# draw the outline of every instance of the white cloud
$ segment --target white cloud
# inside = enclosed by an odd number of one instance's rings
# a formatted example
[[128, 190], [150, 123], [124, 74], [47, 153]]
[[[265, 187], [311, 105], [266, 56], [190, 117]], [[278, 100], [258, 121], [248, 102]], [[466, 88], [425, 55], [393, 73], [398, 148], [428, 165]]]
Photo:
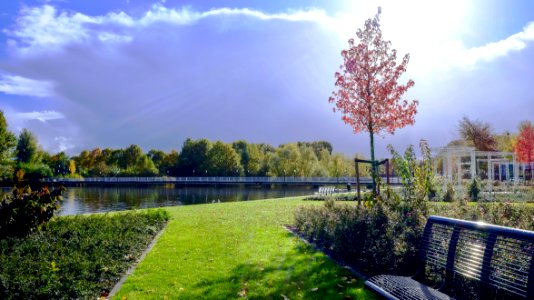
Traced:
[[48, 81], [37, 80], [31, 79], [16, 75], [0, 75], [0, 91], [7, 94], [28, 96], [43, 97], [49, 97], [53, 95], [53, 90], [54, 86], [52, 82]]
[[107, 42], [124, 43], [131, 42], [133, 38], [130, 36], [120, 35], [114, 34], [107, 32], [103, 32], [98, 35], [99, 40], [103, 42]]
[[36, 120], [44, 123], [51, 120], [63, 119], [65, 117], [62, 113], [55, 111], [49, 111], [45, 110], [45, 111], [20, 112], [13, 114], [13, 118], [14, 118], [19, 121], [25, 121]]
[[503, 40], [487, 44], [483, 46], [464, 50], [459, 57], [459, 62], [468, 66], [472, 66], [481, 61], [490, 61], [507, 55], [511, 52], [522, 50], [527, 47], [528, 43], [534, 41], [534, 23], [529, 23], [522, 31], [511, 36]]
[[133, 17], [123, 12], [114, 12], [99, 16], [90, 16], [80, 13], [61, 11], [50, 5], [45, 5], [38, 7], [25, 7], [21, 10], [14, 29], [3, 31], [12, 38], [7, 43], [22, 53], [26, 53], [56, 50], [61, 50], [63, 46], [74, 43], [89, 43], [97, 38], [102, 42], [131, 42], [135, 29], [146, 28], [158, 23], [164, 23], [178, 25], [189, 25], [206, 18], [222, 16], [241, 16], [264, 20], [307, 21], [328, 23], [332, 20], [323, 11], [315, 9], [288, 13], [268, 14], [258, 11], [245, 8], [236, 9], [226, 8], [213, 9], [205, 12], [199, 12], [193, 11], [188, 8], [176, 9], [167, 8], [161, 4], [154, 4], [152, 8], [139, 18]]
[[[157, 24], [167, 24], [167, 26], [181, 26], [190, 25], [209, 18], [222, 18], [242, 17], [266, 21], [279, 20], [297, 22], [312, 22], [320, 25], [329, 30], [331, 34], [338, 37], [340, 45], [346, 45], [345, 40], [353, 36], [356, 29], [360, 27], [364, 19], [370, 16], [371, 11], [375, 12], [377, 3], [358, 4], [348, 11], [334, 16], [328, 16], [324, 10], [316, 9], [298, 10], [285, 13], [267, 13], [245, 8], [218, 8], [203, 12], [199, 12], [186, 8], [177, 9], [165, 7], [163, 2], [152, 5], [150, 10], [138, 17], [134, 17], [122, 12], [114, 12], [99, 16], [89, 16], [81, 13], [61, 11], [50, 5], [44, 5], [40, 7], [26, 7], [21, 10], [14, 29], [5, 32], [13, 38], [8, 43], [20, 53], [37, 52], [62, 49], [66, 45], [74, 43], [83, 43], [90, 44], [95, 41], [106, 43], [131, 43], [140, 32]], [[468, 49], [457, 36], [463, 22], [469, 16], [468, 12], [474, 9], [461, 0], [437, 4], [419, 0], [413, 0], [402, 4], [395, 1], [378, 1], [385, 6], [383, 20], [386, 38], [391, 39], [399, 49], [411, 53], [415, 61], [415, 68], [428, 72], [447, 69], [455, 66], [471, 67], [481, 62], [489, 61], [506, 55], [512, 51], [518, 51], [524, 49], [529, 41], [534, 41], [534, 23], [528, 24], [522, 31], [503, 40]], [[231, 22], [219, 23], [220, 28], [225, 28]], [[436, 12], [422, 14], [421, 11]]]
[[70, 14], [66, 12], [62, 12], [58, 14], [56, 9], [50, 5], [46, 5], [39, 7], [25, 7], [20, 11], [20, 16], [17, 20], [16, 29], [13, 31], [5, 30], [6, 33], [15, 37], [16, 41], [10, 43], [20, 47], [54, 47], [62, 45], [67, 41], [79, 41], [88, 38], [88, 32], [84, 26], [88, 24], [95, 23], [94, 19], [81, 13]]
[[75, 147], [75, 146], [72, 141], [73, 141], [72, 138], [70, 138], [62, 136], [58, 136], [54, 138], [58, 152], [64, 152], [69, 150]]
[[[79, 144], [83, 137], [78, 127], [78, 123], [66, 118], [63, 113], [51, 110], [39, 111], [21, 112], [9, 106], [2, 108], [11, 131], [18, 135], [25, 127], [37, 136], [39, 144], [47, 151], [51, 153], [55, 153], [59, 151], [71, 151]], [[77, 153], [73, 151], [71, 154]]]

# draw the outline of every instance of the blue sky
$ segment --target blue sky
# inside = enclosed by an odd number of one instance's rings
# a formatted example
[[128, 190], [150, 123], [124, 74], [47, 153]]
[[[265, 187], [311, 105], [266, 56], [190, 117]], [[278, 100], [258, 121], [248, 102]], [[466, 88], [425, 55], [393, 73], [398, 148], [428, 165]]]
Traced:
[[26, 128], [34, 132], [45, 149], [51, 152], [66, 151], [74, 155], [83, 149], [139, 145], [144, 149], [179, 149], [186, 137], [230, 141], [242, 139], [276, 145], [294, 141], [329, 140], [336, 151], [368, 154], [368, 137], [366, 133], [354, 134], [333, 111], [327, 100], [334, 88], [334, 75], [341, 61], [340, 53], [357, 29], [382, 6], [382, 31], [400, 54], [410, 53], [411, 59], [404, 80], [411, 77], [416, 83], [405, 98], [419, 100], [420, 104], [415, 125], [377, 139], [377, 153], [385, 156], [387, 143], [401, 149], [424, 138], [435, 148], [457, 137], [456, 125], [463, 116], [491, 123], [497, 134], [506, 130], [515, 131], [520, 121], [534, 119], [534, 2], [497, 0], [401, 1], [136, 1], [115, 0], [100, 1], [1, 1], [0, 6], [0, 104], [14, 133]]

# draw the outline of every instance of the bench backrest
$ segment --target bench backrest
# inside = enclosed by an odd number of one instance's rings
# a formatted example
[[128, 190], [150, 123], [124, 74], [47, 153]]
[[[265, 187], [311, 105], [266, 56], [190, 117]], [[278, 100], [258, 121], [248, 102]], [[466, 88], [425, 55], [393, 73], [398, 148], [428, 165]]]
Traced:
[[443, 284], [445, 292], [456, 298], [474, 298], [466, 294], [475, 295], [480, 299], [534, 299], [534, 232], [470, 221], [460, 220], [436, 216], [430, 216], [426, 224], [419, 254], [419, 273], [427, 284]]

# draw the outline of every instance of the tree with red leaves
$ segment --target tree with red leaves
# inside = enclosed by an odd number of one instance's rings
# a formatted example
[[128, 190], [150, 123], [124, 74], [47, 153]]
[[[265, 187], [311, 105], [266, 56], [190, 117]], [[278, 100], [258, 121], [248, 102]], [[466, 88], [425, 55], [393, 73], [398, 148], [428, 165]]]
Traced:
[[344, 62], [340, 67], [341, 71], [335, 73], [337, 90], [332, 93], [329, 102], [334, 103], [336, 107], [342, 114], [342, 120], [353, 128], [355, 134], [364, 131], [369, 132], [371, 153], [373, 184], [373, 190], [376, 190], [375, 180], [377, 176], [377, 168], [374, 151], [374, 135], [385, 131], [392, 134], [399, 128], [414, 124], [414, 119], [417, 109], [418, 101], [400, 100], [404, 93], [414, 85], [414, 81], [409, 79], [405, 85], [398, 83], [400, 76], [405, 73], [409, 59], [409, 54], [404, 55], [400, 63], [397, 63], [397, 51], [391, 48], [391, 42], [383, 39], [379, 21], [381, 12], [380, 8], [373, 19], [369, 19], [365, 22], [364, 29], [358, 29], [356, 35], [359, 40], [357, 45], [352, 38], [348, 41], [350, 48], [341, 52]]
[[514, 151], [516, 155], [519, 162], [529, 163], [534, 161], [534, 127], [532, 123], [528, 121], [521, 123], [519, 135], [517, 136], [516, 141], [514, 147]]

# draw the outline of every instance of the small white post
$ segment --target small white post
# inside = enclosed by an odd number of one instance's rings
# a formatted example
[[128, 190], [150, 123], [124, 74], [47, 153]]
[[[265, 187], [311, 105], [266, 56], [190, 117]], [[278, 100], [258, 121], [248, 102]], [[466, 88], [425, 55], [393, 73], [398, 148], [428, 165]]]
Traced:
[[471, 150], [471, 158], [470, 165], [471, 179], [473, 179], [475, 178], [477, 174], [476, 165], [476, 159], [475, 150]]

